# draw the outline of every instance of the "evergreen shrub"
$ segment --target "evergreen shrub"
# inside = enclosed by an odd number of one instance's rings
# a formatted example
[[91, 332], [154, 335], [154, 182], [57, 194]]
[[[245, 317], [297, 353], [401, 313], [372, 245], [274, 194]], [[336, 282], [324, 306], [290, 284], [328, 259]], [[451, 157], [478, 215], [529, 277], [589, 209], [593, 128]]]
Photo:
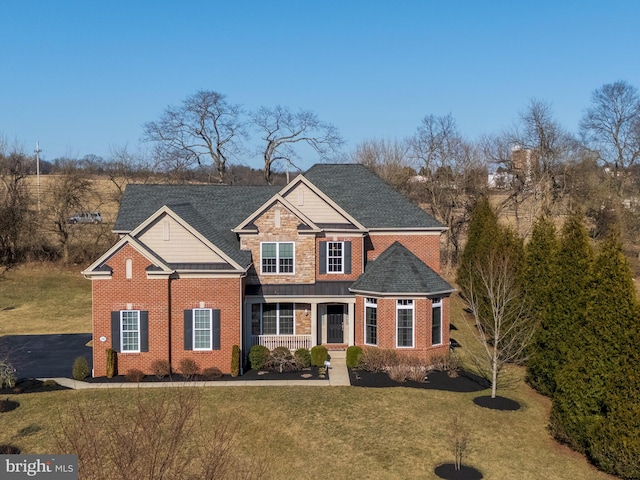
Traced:
[[308, 348], [298, 348], [294, 353], [294, 357], [297, 364], [299, 368], [303, 369], [311, 367], [311, 354]]
[[87, 359], [83, 356], [78, 356], [74, 361], [72, 368], [72, 378], [79, 381], [85, 379], [89, 375], [90, 371], [89, 365]]
[[346, 363], [347, 367], [352, 368], [359, 368], [361, 363], [363, 352], [362, 348], [359, 346], [351, 346], [347, 348], [346, 355]]
[[318, 367], [323, 367], [325, 362], [328, 358], [328, 351], [326, 347], [322, 345], [317, 345], [312, 348], [310, 352], [311, 356], [311, 365]]
[[251, 369], [256, 370], [261, 370], [266, 364], [269, 357], [270, 352], [268, 348], [262, 345], [255, 345], [251, 347], [249, 354], [249, 358]]
[[232, 349], [231, 364], [231, 376], [236, 378], [239, 374], [240, 358], [240, 350], [239, 345], [233, 345]]

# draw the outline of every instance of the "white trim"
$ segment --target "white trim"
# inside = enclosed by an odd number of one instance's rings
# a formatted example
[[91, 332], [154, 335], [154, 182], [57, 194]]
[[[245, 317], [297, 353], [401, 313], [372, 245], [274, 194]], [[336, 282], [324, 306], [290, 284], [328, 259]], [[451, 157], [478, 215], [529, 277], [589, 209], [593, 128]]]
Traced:
[[279, 202], [284, 208], [297, 217], [311, 228], [311, 232], [316, 233], [321, 231], [319, 227], [289, 201], [279, 194], [276, 194], [268, 200], [260, 207], [252, 213], [240, 224], [231, 230], [235, 233], [247, 233], [251, 232], [256, 234], [257, 230], [253, 229], [249, 230], [245, 230], [246, 225], [247, 226], [269, 209]]
[[[344, 253], [345, 245], [345, 241], [326, 241], [326, 266], [325, 264], [327, 274], [344, 274], [345, 266]], [[340, 262], [341, 269], [338, 271], [330, 271], [330, 258], [339, 258], [336, 256], [330, 257], [329, 253], [330, 251], [330, 244], [341, 244], [340, 251], [341, 252], [340, 257], [341, 264]]]
[[[141, 353], [141, 333], [140, 310], [129, 310], [120, 310], [120, 352], [123, 353]], [[124, 345], [124, 341], [123, 314], [126, 313], [136, 313], [137, 318], [136, 319], [137, 323], [136, 330], [127, 330], [127, 332], [137, 332], [137, 349], [125, 350]]]
[[[377, 298], [365, 297], [364, 306], [364, 345], [377, 346], [377, 337], [378, 325]], [[376, 343], [371, 343], [367, 342], [367, 308], [374, 308], [376, 312]], [[370, 302], [373, 300], [375, 302]]]
[[[443, 304], [442, 297], [432, 299], [431, 322], [431, 346], [438, 346], [443, 344]], [[433, 312], [435, 308], [440, 308], [440, 340], [438, 343], [434, 343], [433, 338]]]
[[[396, 334], [395, 332], [396, 339], [396, 348], [403, 349], [415, 348], [415, 303], [413, 299], [396, 299]], [[412, 324], [411, 328], [412, 338], [412, 344], [409, 346], [400, 346], [398, 343], [398, 312], [401, 310], [411, 310], [412, 314]], [[402, 304], [399, 302], [411, 302], [408, 304]]]
[[[260, 242], [260, 275], [295, 275], [296, 259], [296, 246], [294, 241], [267, 241], [263, 242]], [[263, 262], [263, 244], [272, 244], [276, 245], [276, 255], [275, 259], [276, 263], [276, 272], [265, 272]], [[292, 257], [293, 263], [291, 272], [280, 272], [280, 244], [292, 244]], [[272, 258], [271, 256], [266, 258]]]
[[[209, 351], [213, 350], [213, 324], [212, 319], [213, 317], [211, 308], [193, 308], [192, 311], [192, 351]], [[209, 328], [208, 328], [209, 335], [208, 339], [209, 343], [209, 347], [199, 348], [196, 347], [196, 311], [204, 311], [208, 312], [209, 316]], [[199, 328], [198, 331], [206, 331], [207, 329]]]

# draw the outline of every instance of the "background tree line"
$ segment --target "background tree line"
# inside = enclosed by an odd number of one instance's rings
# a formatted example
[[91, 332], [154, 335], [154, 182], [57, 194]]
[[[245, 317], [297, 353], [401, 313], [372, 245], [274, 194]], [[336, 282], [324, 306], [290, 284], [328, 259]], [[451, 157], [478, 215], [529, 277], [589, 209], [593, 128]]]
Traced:
[[[281, 184], [298, 171], [299, 158], [312, 156], [321, 161], [363, 162], [394, 187], [413, 198], [447, 227], [443, 244], [443, 266], [451, 270], [458, 264], [467, 232], [470, 210], [478, 196], [490, 192], [500, 215], [512, 218], [516, 231], [528, 239], [536, 218], [543, 214], [552, 219], [561, 220], [571, 204], [581, 205], [586, 213], [591, 237], [600, 238], [615, 224], [619, 226], [625, 250], [633, 260], [640, 238], [640, 98], [636, 87], [620, 80], [596, 89], [575, 135], [554, 119], [551, 105], [539, 99], [532, 99], [509, 129], [471, 141], [463, 136], [453, 115], [425, 115], [413, 134], [403, 139], [372, 139], [361, 142], [350, 152], [341, 151], [344, 143], [336, 128], [310, 111], [277, 106], [248, 111], [219, 92], [203, 90], [189, 96], [176, 106], [167, 106], [157, 119], [144, 124], [141, 146], [132, 149], [128, 146], [114, 147], [107, 159], [95, 155], [40, 161], [41, 174], [108, 177], [116, 192], [95, 203], [119, 200], [128, 182], [208, 182], [234, 184]], [[17, 231], [28, 232], [20, 219], [35, 201], [19, 189], [34, 172], [34, 158], [19, 148], [9, 149], [6, 141], [2, 143], [2, 187], [0, 202], [15, 213], [6, 217], [2, 243], [2, 258], [13, 261], [26, 249], [17, 244]], [[45, 248], [55, 256], [68, 257], [63, 248], [71, 235], [59, 220], [56, 234], [59, 244]], [[62, 198], [67, 207], [59, 208], [58, 218], [80, 208], [80, 199]], [[73, 186], [82, 192], [92, 186], [74, 179]], [[248, 166], [245, 159], [259, 157], [260, 169]], [[15, 170], [17, 157], [21, 167]]]

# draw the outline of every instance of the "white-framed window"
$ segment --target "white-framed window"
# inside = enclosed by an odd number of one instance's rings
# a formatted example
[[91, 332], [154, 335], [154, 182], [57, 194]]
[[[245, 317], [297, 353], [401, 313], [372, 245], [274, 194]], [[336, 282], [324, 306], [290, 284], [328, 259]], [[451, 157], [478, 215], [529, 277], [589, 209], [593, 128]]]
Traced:
[[327, 273], [343, 273], [344, 269], [344, 242], [327, 242]]
[[432, 345], [438, 345], [442, 344], [442, 298], [436, 298], [432, 300]]
[[271, 304], [261, 304], [261, 321], [260, 334], [265, 335], [295, 335], [294, 303], [273, 303]]
[[405, 299], [399, 299], [397, 302], [396, 313], [397, 339], [396, 346], [399, 348], [412, 348], [414, 345], [414, 304], [413, 300]]
[[212, 321], [212, 309], [200, 308], [196, 309], [193, 309], [193, 350], [212, 350], [212, 332], [213, 328]]
[[140, 310], [124, 310], [120, 312], [120, 326], [121, 330], [120, 332], [121, 346], [120, 351], [123, 352], [136, 353], [141, 351], [140, 344]]
[[295, 254], [294, 242], [263, 242], [261, 245], [261, 272], [264, 274], [294, 274], [294, 252]]
[[373, 298], [365, 298], [365, 344], [370, 345], [377, 345], [377, 299]]

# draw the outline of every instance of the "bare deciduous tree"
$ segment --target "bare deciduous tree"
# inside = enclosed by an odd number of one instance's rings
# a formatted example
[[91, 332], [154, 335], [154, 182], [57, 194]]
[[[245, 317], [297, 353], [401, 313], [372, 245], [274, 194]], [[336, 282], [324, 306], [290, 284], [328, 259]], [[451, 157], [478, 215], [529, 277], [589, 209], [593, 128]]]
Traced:
[[264, 460], [259, 459], [246, 463], [237, 455], [235, 434], [236, 424], [230, 419], [218, 418], [210, 424], [205, 424], [201, 416], [202, 399], [200, 392], [192, 388], [168, 389], [158, 395], [145, 395], [139, 390], [135, 398], [129, 398], [125, 407], [113, 396], [100, 400], [77, 400], [59, 415], [61, 431], [55, 439], [58, 449], [62, 452], [77, 454], [81, 478], [92, 480], [115, 479], [169, 479], [173, 480], [192, 479], [231, 479], [246, 480], [263, 478], [266, 472]]
[[468, 222], [468, 199], [486, 186], [486, 169], [479, 161], [471, 144], [464, 140], [459, 131], [455, 120], [450, 114], [445, 116], [426, 115], [411, 142], [411, 155], [415, 160], [424, 181], [416, 185], [425, 195], [431, 213], [449, 229], [445, 232], [446, 252], [445, 262], [450, 266], [457, 262], [461, 246], [460, 241], [461, 234]]
[[134, 182], [139, 183], [146, 183], [151, 177], [155, 169], [155, 167], [142, 152], [130, 152], [126, 145], [121, 147], [113, 147], [111, 150], [111, 161], [106, 164], [105, 172], [109, 179], [116, 189], [113, 200], [119, 204], [124, 193], [127, 184]]
[[363, 142], [356, 146], [356, 150], [351, 155], [352, 161], [365, 165], [373, 171], [381, 178], [396, 189], [406, 193], [408, 188], [410, 179], [416, 173], [413, 167], [413, 161], [410, 157], [409, 153], [410, 145], [407, 140], [395, 140], [393, 141], [381, 139], [382, 140], [368, 140]]
[[618, 81], [611, 84], [604, 85], [592, 93], [592, 106], [586, 110], [580, 124], [580, 130], [584, 140], [592, 148], [598, 152], [600, 159], [604, 164], [613, 169], [613, 176], [621, 190], [623, 173], [636, 164], [640, 156], [640, 98], [637, 88], [623, 81]]
[[319, 155], [321, 159], [326, 160], [337, 154], [344, 141], [340, 136], [336, 127], [328, 123], [320, 121], [316, 114], [307, 110], [292, 112], [287, 107], [277, 106], [273, 109], [262, 107], [251, 114], [252, 123], [260, 133], [262, 140], [267, 143], [261, 151], [264, 163], [263, 172], [266, 183], [271, 183], [271, 172], [274, 162], [285, 161], [287, 167], [292, 166], [296, 168], [294, 161], [299, 155], [296, 149], [296, 145], [304, 144], [310, 147]]
[[242, 139], [246, 134], [246, 125], [240, 105], [228, 103], [226, 96], [214, 91], [202, 90], [188, 97], [177, 107], [171, 106], [167, 107], [158, 121], [145, 123], [143, 139], [156, 143], [158, 157], [173, 164], [172, 169], [183, 170], [190, 168], [195, 164], [201, 165], [211, 160], [217, 182], [224, 182], [228, 159], [240, 152]]
[[514, 262], [505, 251], [494, 251], [487, 257], [476, 262], [474, 266], [475, 272], [470, 277], [468, 288], [468, 300], [485, 353], [480, 360], [482, 364], [487, 366], [491, 376], [492, 391], [490, 396], [495, 399], [499, 374], [506, 364], [525, 361], [526, 349], [537, 327], [535, 320], [529, 314], [528, 300], [520, 287]]

